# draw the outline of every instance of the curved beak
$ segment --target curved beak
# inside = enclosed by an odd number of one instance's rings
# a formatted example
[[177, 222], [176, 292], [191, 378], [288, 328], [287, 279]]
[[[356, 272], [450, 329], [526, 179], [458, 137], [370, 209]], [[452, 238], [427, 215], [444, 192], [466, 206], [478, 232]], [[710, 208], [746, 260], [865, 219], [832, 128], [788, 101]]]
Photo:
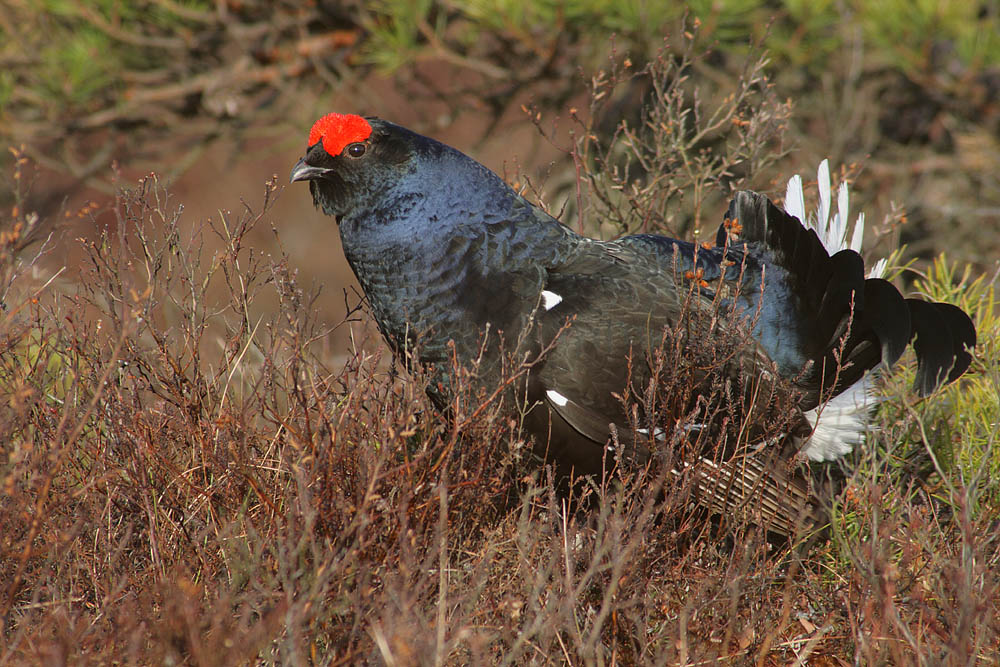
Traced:
[[306, 163], [305, 158], [301, 158], [294, 166], [290, 174], [290, 182], [310, 180], [319, 178], [332, 170], [325, 168], [312, 166]]

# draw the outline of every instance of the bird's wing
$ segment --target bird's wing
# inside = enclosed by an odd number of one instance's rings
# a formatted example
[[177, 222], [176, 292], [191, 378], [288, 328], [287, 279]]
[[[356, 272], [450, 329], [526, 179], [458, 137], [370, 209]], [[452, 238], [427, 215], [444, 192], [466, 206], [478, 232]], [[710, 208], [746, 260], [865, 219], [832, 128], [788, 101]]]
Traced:
[[[621, 450], [629, 461], [642, 463], [660, 450], [669, 457], [668, 474], [687, 480], [705, 505], [730, 516], [749, 513], [771, 530], [788, 535], [818, 524], [821, 518], [809, 501], [809, 484], [800, 472], [774, 460], [781, 448], [742, 449], [734, 455], [734, 447], [718, 443], [740, 441], [717, 428], [727, 415], [731, 424], [768, 414], [779, 401], [774, 366], [746, 327], [732, 319], [739, 314], [720, 307], [716, 285], [703, 286], [697, 267], [711, 265], [711, 254], [695, 259], [689, 246], [678, 245], [676, 253], [671, 240], [647, 241], [663, 247], [646, 247], [647, 242], [631, 240], [621, 243], [583, 242], [577, 252], [549, 268], [535, 317], [544, 343], [556, 338], [538, 371], [529, 378], [528, 394], [541, 407], [529, 415], [534, 433], [549, 433], [553, 456], [579, 473], [599, 473], [614, 464], [614, 454]], [[662, 252], [676, 254], [665, 269]], [[654, 399], [649, 392], [654, 384], [661, 391]], [[730, 401], [740, 406], [734, 415]], [[752, 397], [733, 396], [748, 391]]]
[[[634, 241], [608, 243], [582, 240], [575, 251], [548, 268], [536, 315], [542, 346], [556, 338], [533, 382], [534, 395], [584, 437], [603, 448], [614, 428], [620, 441], [631, 445], [637, 429], [644, 436], [681, 422], [691, 429], [699, 396], [721, 389], [708, 385], [725, 381], [741, 397], [749, 391], [761, 405], [772, 403], [777, 386], [775, 368], [751, 333], [745, 314], [731, 309], [717, 295], [719, 286], [706, 283], [704, 267], [713, 267], [713, 255], [695, 256], [690, 245], [666, 240], [663, 248], [650, 248]], [[703, 401], [701, 411], [706, 413], [714, 408]], [[664, 260], [664, 249], [673, 256]], [[659, 401], [668, 396], [669, 405]]]

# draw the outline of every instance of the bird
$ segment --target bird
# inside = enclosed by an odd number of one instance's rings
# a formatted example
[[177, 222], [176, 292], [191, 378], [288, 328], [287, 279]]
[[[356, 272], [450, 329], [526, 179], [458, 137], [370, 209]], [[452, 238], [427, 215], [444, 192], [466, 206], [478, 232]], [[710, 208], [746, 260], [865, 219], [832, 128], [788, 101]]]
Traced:
[[[496, 173], [454, 148], [378, 117], [330, 112], [312, 125], [305, 154], [292, 168], [290, 182], [307, 181], [315, 207], [337, 224], [345, 255], [361, 287], [378, 328], [398, 358], [429, 368], [431, 401], [445, 410], [455, 389], [456, 363], [473, 368], [473, 381], [483, 388], [500, 386], [512, 367], [520, 370], [505, 394], [540, 455], [568, 475], [600, 475], [617, 465], [663, 459], [667, 449], [714, 441], [717, 449], [689, 459], [666, 458], [674, 476], [693, 465], [700, 502], [722, 514], [747, 506], [748, 497], [758, 497], [756, 515], [769, 530], [787, 535], [815, 516], [808, 487], [790, 461], [833, 461], [851, 451], [863, 438], [870, 406], [867, 400], [871, 375], [891, 368], [911, 343], [917, 360], [913, 390], [924, 396], [961, 376], [970, 366], [977, 333], [969, 315], [954, 305], [904, 297], [877, 266], [867, 274], [859, 251], [861, 219], [851, 242], [846, 244], [847, 190], [837, 193], [840, 209], [829, 227], [829, 172], [819, 214], [807, 225], [800, 184], [790, 183], [784, 211], [763, 195], [749, 190], [735, 192], [712, 243], [684, 241], [646, 232], [603, 241], [578, 234], [514, 190]], [[767, 424], [781, 424], [777, 439]], [[757, 453], [739, 460], [736, 450]]]

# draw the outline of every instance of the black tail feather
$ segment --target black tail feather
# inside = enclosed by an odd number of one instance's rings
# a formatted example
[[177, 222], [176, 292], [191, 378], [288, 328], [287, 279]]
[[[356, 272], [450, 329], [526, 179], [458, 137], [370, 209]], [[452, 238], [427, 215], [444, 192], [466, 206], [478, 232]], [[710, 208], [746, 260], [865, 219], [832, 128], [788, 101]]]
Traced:
[[882, 353], [882, 360], [886, 367], [892, 367], [903, 353], [912, 336], [910, 310], [899, 291], [889, 282], [880, 278], [870, 278], [865, 280], [865, 294], [866, 312], [879, 314], [874, 318], [869, 318], [867, 324], [874, 332], [881, 343]]
[[788, 273], [789, 288], [800, 299], [803, 309], [811, 315], [810, 334], [806, 343], [813, 346], [809, 356], [817, 357], [829, 344], [831, 339], [836, 336], [845, 309], [849, 307], [851, 295], [863, 281], [861, 270], [863, 263], [856, 262], [847, 254], [839, 255], [835, 262], [827, 253], [815, 231], [804, 227], [798, 220], [776, 207], [767, 197], [751, 191], [736, 192], [726, 215], [727, 219], [739, 222], [737, 227], [720, 228], [716, 241], [724, 241], [731, 231], [738, 230], [739, 241], [759, 246], [770, 261], [784, 268]]
[[919, 362], [914, 388], [924, 395], [962, 375], [971, 363], [970, 351], [976, 343], [975, 327], [966, 313], [952, 305], [904, 298], [892, 284], [880, 278], [865, 278], [863, 260], [857, 252], [844, 249], [830, 256], [814, 230], [806, 228], [798, 219], [779, 209], [763, 195], [748, 191], [736, 193], [726, 214], [727, 220], [717, 233], [717, 243], [731, 242], [733, 232], [738, 232], [738, 239], [761, 252], [787, 272], [787, 286], [799, 300], [799, 309], [807, 321], [804, 326], [805, 340], [800, 341], [815, 369], [799, 384], [822, 400], [819, 394], [834, 395], [847, 388], [880, 363], [891, 366], [899, 359], [911, 339]]
[[837, 344], [843, 333], [839, 331], [841, 323], [853, 307], [855, 313], [865, 313], [864, 264], [859, 254], [850, 250], [841, 250], [828, 259], [829, 271], [825, 278], [826, 282], [821, 304], [817, 316], [819, 330], [833, 333], [834, 337], [826, 341], [823, 347], [828, 348]]
[[[740, 241], [760, 243], [769, 250], [774, 262], [787, 269], [804, 289], [802, 295], [810, 298], [811, 306], [819, 308], [832, 269], [829, 256], [814, 230], [807, 229], [795, 218], [776, 207], [767, 197], [753, 191], [740, 191], [734, 195], [726, 215], [727, 220], [739, 222], [738, 228], [721, 226], [717, 234], [717, 245], [723, 245], [730, 233], [736, 230]], [[816, 285], [822, 286], [817, 291]]]
[[[814, 230], [806, 228], [798, 219], [779, 209], [764, 196], [753, 192], [737, 192], [727, 212], [727, 219], [739, 221], [739, 225], [721, 228], [717, 239], [723, 241], [735, 229], [739, 231], [739, 240], [748, 243], [752, 252], [760, 252], [771, 262], [782, 267], [786, 271], [785, 286], [796, 296], [801, 325], [799, 344], [805, 356], [813, 361], [812, 369], [796, 382], [811, 398], [807, 403], [817, 404], [829, 395], [838, 393], [859, 380], [869, 369], [881, 362], [883, 345], [879, 345], [878, 331], [890, 329], [891, 324], [881, 322], [881, 314], [870, 312], [865, 304], [868, 295], [862, 258], [855, 251], [843, 250], [830, 257]], [[884, 300], [879, 288], [873, 288], [872, 293], [876, 301]]]
[[923, 395], [928, 395], [941, 385], [955, 380], [967, 370], [972, 358], [969, 351], [976, 345], [976, 331], [971, 319], [964, 311], [953, 305], [910, 298], [906, 300], [911, 319], [911, 336], [918, 363], [913, 389]]

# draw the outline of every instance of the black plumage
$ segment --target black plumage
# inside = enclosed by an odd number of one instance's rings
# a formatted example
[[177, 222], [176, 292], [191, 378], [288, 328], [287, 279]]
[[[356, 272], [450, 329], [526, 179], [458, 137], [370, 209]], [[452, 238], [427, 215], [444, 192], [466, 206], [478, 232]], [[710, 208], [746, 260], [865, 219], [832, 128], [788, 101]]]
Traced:
[[[861, 256], [849, 249], [829, 255], [816, 234], [756, 192], [737, 192], [712, 247], [646, 234], [605, 242], [579, 236], [513, 191], [493, 172], [452, 148], [381, 119], [331, 114], [314, 125], [308, 151], [291, 172], [291, 181], [308, 180], [315, 204], [338, 223], [345, 253], [365, 293], [382, 334], [400, 356], [419, 338], [420, 361], [436, 368], [435, 399], [442, 404], [447, 400], [453, 346], [459, 362], [478, 363], [478, 379], [485, 387], [499, 382], [504, 358], [538, 358], [510, 395], [527, 413], [524, 424], [550, 459], [578, 473], [596, 473], [608, 466], [609, 442], [624, 443], [630, 457], [643, 461], [654, 452], [657, 439], [670, 441], [668, 430], [697, 407], [698, 397], [724, 386], [745, 397], [752, 393], [759, 417], [788, 408], [787, 428], [808, 451], [811, 425], [804, 415], [851, 387], [876, 366], [894, 364], [912, 338], [918, 361], [916, 389], [925, 394], [961, 375], [969, 365], [976, 332], [968, 316], [953, 306], [906, 299], [886, 280], [865, 277]], [[740, 341], [736, 352], [703, 374], [696, 368], [683, 401], [664, 400], [669, 413], [636, 429], [622, 395], [631, 394], [642, 408], [660, 346], [680, 344], [693, 358], [696, 340], [708, 346], [708, 356], [727, 339]], [[734, 472], [704, 473], [706, 492], [717, 510], [729, 505], [724, 495], [710, 490]], [[701, 407], [706, 420], [693, 428], [710, 429], [711, 407]], [[812, 458], [830, 458], [834, 454], [811, 452]]]

